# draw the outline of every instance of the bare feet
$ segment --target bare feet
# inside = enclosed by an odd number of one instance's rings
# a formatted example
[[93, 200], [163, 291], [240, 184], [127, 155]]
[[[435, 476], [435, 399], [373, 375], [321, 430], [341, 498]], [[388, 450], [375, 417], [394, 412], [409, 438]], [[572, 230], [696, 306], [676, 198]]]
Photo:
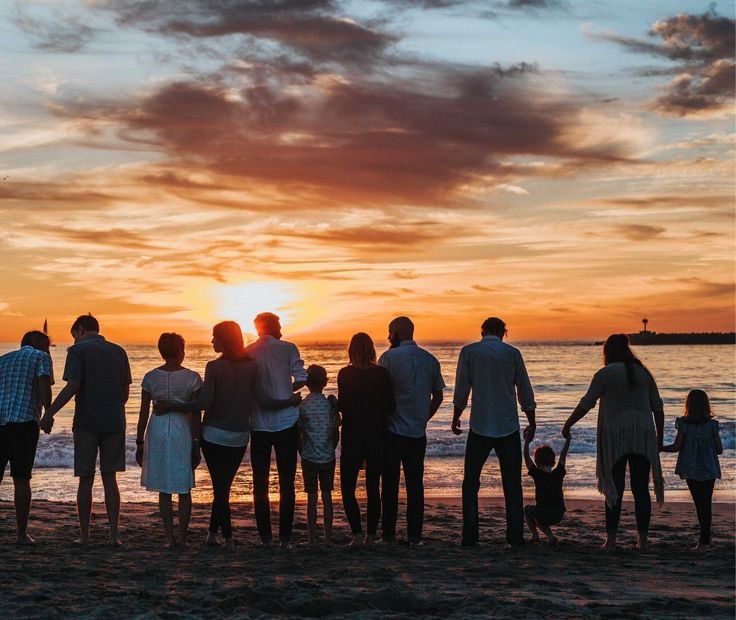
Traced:
[[367, 534], [369, 535], [366, 535], [363, 541], [363, 545], [367, 547], [373, 546], [375, 542], [375, 536], [373, 535]]
[[693, 551], [698, 552], [704, 552], [710, 549], [712, 544], [708, 543], [704, 543], [698, 542], [692, 549]]
[[212, 532], [208, 532], [205, 541], [205, 546], [212, 547], [219, 547], [221, 544], [216, 535]]
[[91, 541], [89, 536], [80, 536], [80, 538], [74, 541], [75, 546], [76, 545], [85, 547], [89, 545]]
[[602, 547], [602, 551], [609, 553], [613, 552], [616, 548], [616, 535], [608, 534], [606, 541]]
[[349, 542], [349, 547], [354, 548], [363, 546], [364, 542], [362, 533], [357, 533], [359, 534], [354, 534], [350, 543]]
[[549, 538], [548, 539], [547, 543], [548, 547], [555, 547], [559, 544], [559, 539], [557, 537], [553, 536]]
[[225, 548], [229, 551], [234, 551], [235, 549], [235, 542], [233, 538], [232, 537], [230, 538], [225, 538], [224, 543]]
[[533, 534], [529, 541], [530, 544], [536, 544], [540, 543], [540, 538], [538, 534], [535, 534], [534, 536]]
[[111, 536], [109, 540], [109, 545], [114, 548], [119, 548], [123, 546], [122, 541], [116, 536]]
[[34, 545], [36, 541], [27, 533], [22, 535], [18, 535], [16, 542], [17, 545], [25, 546]]
[[176, 539], [173, 538], [168, 540], [164, 546], [165, 549], [171, 549], [176, 547], [177, 545]]
[[648, 538], [646, 533], [639, 533], [637, 542], [636, 546], [636, 550], [641, 552], [645, 552], [647, 548]]
[[288, 550], [292, 549], [292, 546], [290, 542], [286, 540], [281, 540], [279, 544], [280, 545], [280, 549], [284, 550]]

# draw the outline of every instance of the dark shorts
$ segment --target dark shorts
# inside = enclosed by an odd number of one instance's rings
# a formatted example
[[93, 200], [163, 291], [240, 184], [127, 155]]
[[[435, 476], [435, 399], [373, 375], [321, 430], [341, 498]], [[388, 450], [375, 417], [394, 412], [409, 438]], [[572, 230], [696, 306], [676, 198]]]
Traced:
[[535, 505], [527, 505], [525, 508], [525, 513], [532, 517], [539, 525], [550, 526], [559, 524], [564, 516], [564, 511], [553, 507], [539, 507]]
[[36, 421], [28, 421], [17, 423], [10, 423], [0, 426], [0, 481], [2, 481], [7, 464], [10, 462], [10, 473], [12, 478], [31, 480], [39, 434], [39, 427]]
[[302, 459], [301, 464], [304, 483], [304, 488], [306, 493], [317, 493], [318, 489], [318, 480], [319, 482], [319, 488], [323, 491], [332, 491], [334, 488], [334, 480], [336, 460], [326, 463], [316, 463]]
[[78, 477], [94, 476], [97, 457], [99, 451], [100, 467], [100, 473], [125, 472], [126, 465], [125, 432], [109, 433], [94, 433], [77, 429], [73, 431], [74, 439], [74, 475]]

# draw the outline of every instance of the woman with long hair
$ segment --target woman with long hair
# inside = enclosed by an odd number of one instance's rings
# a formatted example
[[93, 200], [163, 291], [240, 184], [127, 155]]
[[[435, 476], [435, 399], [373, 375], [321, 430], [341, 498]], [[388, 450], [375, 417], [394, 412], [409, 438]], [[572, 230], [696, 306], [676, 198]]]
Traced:
[[[372, 340], [367, 333], [357, 333], [351, 339], [348, 350], [349, 364], [339, 371], [337, 380], [338, 388], [338, 407], [342, 415], [342, 431], [340, 465], [341, 491], [344, 509], [353, 535], [352, 545], [372, 544], [376, 535], [381, 508], [380, 483], [383, 448], [387, 440], [388, 428], [388, 419], [395, 405], [390, 377], [387, 370], [376, 363], [376, 351]], [[355, 493], [359, 471], [365, 465], [365, 478], [367, 498], [367, 536], [363, 537], [360, 511]]]
[[570, 429], [600, 400], [597, 429], [597, 462], [596, 471], [599, 491], [605, 495], [606, 532], [607, 537], [604, 549], [610, 552], [615, 548], [627, 465], [630, 472], [631, 490], [634, 497], [638, 535], [637, 550], [646, 549], [651, 510], [649, 487], [650, 472], [652, 473], [656, 500], [661, 505], [664, 500], [664, 487], [658, 448], [662, 445], [664, 418], [663, 404], [654, 378], [630, 348], [626, 334], [613, 334], [607, 339], [603, 349], [604, 367], [595, 373], [588, 390], [563, 426], [561, 432], [566, 439], [570, 434]]
[[174, 408], [194, 411], [198, 416], [200, 411], [204, 411], [201, 426], [201, 449], [212, 481], [213, 497], [210, 522], [206, 542], [207, 546], [218, 546], [217, 533], [221, 531], [227, 548], [234, 549], [229, 498], [231, 487], [245, 453], [249, 441], [251, 416], [257, 402], [266, 409], [275, 409], [298, 403], [301, 397], [296, 395], [287, 401], [262, 402], [256, 362], [246, 354], [242, 332], [239, 324], [233, 321], [224, 321], [213, 326], [212, 344], [214, 351], [221, 354], [218, 358], [207, 363], [203, 385], [198, 399], [190, 402], [176, 402], [158, 401], [157, 408]]

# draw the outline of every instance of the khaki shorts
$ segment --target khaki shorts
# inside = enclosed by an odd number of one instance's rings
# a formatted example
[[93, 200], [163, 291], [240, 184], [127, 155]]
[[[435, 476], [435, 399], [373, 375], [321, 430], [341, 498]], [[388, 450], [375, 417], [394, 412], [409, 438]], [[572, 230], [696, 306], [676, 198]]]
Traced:
[[302, 459], [301, 462], [304, 484], [305, 493], [317, 493], [318, 489], [318, 480], [319, 482], [319, 488], [323, 491], [332, 491], [334, 487], [335, 464], [335, 460], [327, 463], [316, 463]]
[[94, 476], [97, 458], [99, 450], [100, 469], [101, 473], [121, 472], [126, 470], [125, 432], [107, 433], [96, 433], [80, 430], [74, 430], [74, 475], [78, 477]]

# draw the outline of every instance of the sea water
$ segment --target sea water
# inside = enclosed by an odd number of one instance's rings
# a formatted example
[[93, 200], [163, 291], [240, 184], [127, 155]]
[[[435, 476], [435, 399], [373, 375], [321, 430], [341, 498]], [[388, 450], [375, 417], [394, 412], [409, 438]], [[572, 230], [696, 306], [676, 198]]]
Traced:
[[[665, 442], [670, 443], [675, 435], [674, 420], [681, 415], [687, 392], [693, 388], [704, 389], [709, 395], [720, 425], [725, 452], [720, 459], [724, 478], [716, 484], [716, 498], [733, 501], [736, 488], [736, 382], [736, 347], [727, 345], [638, 346], [636, 352], [656, 378], [665, 406], [666, 421]], [[535, 393], [537, 405], [537, 432], [534, 445], [541, 442], [549, 443], [557, 452], [564, 442], [559, 433], [561, 426], [585, 392], [594, 373], [602, 364], [602, 348], [588, 342], [514, 343], [522, 351]], [[436, 416], [429, 423], [424, 487], [428, 496], [460, 496], [469, 408], [462, 417], [464, 433], [456, 437], [450, 430], [455, 370], [458, 354], [463, 342], [420, 342], [439, 359], [446, 384], [445, 399]], [[52, 434], [40, 436], [32, 484], [35, 498], [62, 501], [74, 501], [77, 481], [73, 478], [72, 401], [57, 416]], [[144, 374], [162, 363], [155, 344], [147, 345], [126, 345], [132, 372], [131, 396], [127, 406], [127, 471], [119, 475], [122, 501], [156, 501], [156, 495], [140, 487], [140, 469], [135, 462], [135, 440], [140, 401], [140, 384]], [[567, 464], [566, 493], [570, 496], [597, 497], [595, 474], [597, 409], [593, 409], [573, 429], [573, 439]], [[300, 352], [306, 364], [319, 364], [326, 367], [330, 381], [324, 393], [335, 393], [337, 371], [347, 363], [346, 344], [300, 343]], [[686, 483], [674, 474], [676, 454], [662, 454], [662, 464], [670, 499], [686, 497]], [[497, 459], [491, 455], [481, 478], [481, 495], [502, 495]], [[189, 344], [184, 365], [202, 374], [207, 361], [216, 356], [209, 345]], [[249, 500], [252, 490], [248, 452], [232, 489], [235, 501]], [[196, 471], [195, 501], [207, 501], [212, 497], [209, 479], [204, 461]], [[54, 387], [54, 396], [61, 388], [66, 347], [58, 345], [52, 352], [57, 383]], [[0, 499], [12, 499], [12, 485], [6, 471], [6, 482], [0, 486]], [[276, 498], [278, 490], [274, 463], [271, 479], [271, 495]], [[525, 495], [533, 493], [531, 481], [524, 475]], [[297, 496], [302, 497], [301, 473], [297, 472]], [[14, 345], [2, 344], [0, 354], [15, 349]], [[96, 484], [95, 498], [102, 499], [101, 484]], [[521, 413], [522, 428], [527, 422]]]

